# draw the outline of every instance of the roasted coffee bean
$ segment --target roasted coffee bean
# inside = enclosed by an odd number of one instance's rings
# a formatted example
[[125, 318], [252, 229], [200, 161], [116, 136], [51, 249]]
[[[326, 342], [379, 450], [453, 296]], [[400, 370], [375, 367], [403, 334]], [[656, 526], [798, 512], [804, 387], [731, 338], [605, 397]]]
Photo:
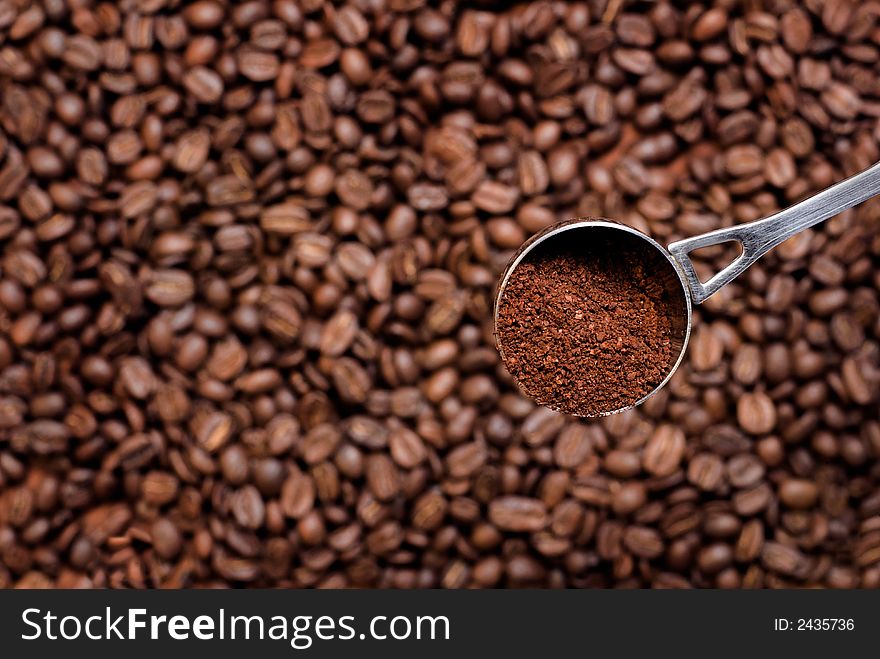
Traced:
[[623, 544], [635, 556], [648, 559], [657, 558], [663, 553], [664, 545], [659, 532], [653, 528], [636, 526], [630, 526], [625, 531], [623, 537]]
[[252, 485], [247, 485], [241, 489], [232, 496], [232, 511], [235, 518], [238, 523], [245, 528], [256, 529], [263, 525], [265, 517], [265, 505], [261, 495], [257, 488]]
[[765, 471], [764, 467], [759, 458], [751, 454], [741, 454], [731, 458], [727, 463], [726, 468], [727, 479], [733, 487], [742, 488], [750, 487], [760, 482], [764, 475]]
[[544, 503], [537, 499], [515, 496], [509, 496], [496, 499], [489, 504], [489, 520], [500, 529], [512, 531], [538, 531], [544, 528], [547, 521], [547, 511]]
[[204, 66], [197, 66], [185, 73], [182, 79], [183, 84], [188, 92], [199, 102], [204, 103], [214, 103], [221, 99], [224, 89], [223, 81], [218, 73]]
[[671, 425], [662, 425], [653, 433], [645, 447], [642, 459], [642, 464], [647, 472], [656, 476], [669, 476], [677, 470], [685, 450], [685, 437], [681, 429]]
[[769, 433], [775, 426], [777, 421], [777, 413], [772, 399], [766, 394], [762, 392], [744, 393], [740, 398], [737, 404], [737, 419], [740, 425], [746, 432], [756, 435]]
[[819, 494], [819, 489], [812, 481], [801, 479], [787, 479], [779, 486], [779, 497], [783, 504], [789, 507], [797, 509], [804, 509], [812, 507], [815, 503]]
[[397, 468], [387, 455], [377, 454], [368, 457], [366, 461], [365, 474], [368, 486], [376, 498], [380, 500], [386, 500], [394, 498], [400, 490], [400, 476]]
[[155, 521], [150, 530], [150, 535], [153, 547], [160, 556], [165, 559], [172, 559], [180, 552], [183, 543], [180, 532], [173, 522], [166, 518], [162, 518]]
[[761, 553], [761, 561], [765, 568], [787, 577], [804, 578], [810, 567], [808, 559], [797, 549], [777, 542], [766, 542]]
[[695, 370], [700, 371], [710, 370], [716, 367], [720, 364], [723, 354], [723, 343], [713, 330], [709, 327], [701, 326], [694, 334], [690, 348], [691, 362]]
[[615, 512], [619, 515], [627, 515], [636, 512], [644, 506], [647, 501], [647, 494], [644, 485], [635, 481], [634, 483], [627, 483], [620, 487], [614, 494], [612, 501], [612, 506]]
[[688, 465], [688, 480], [697, 487], [702, 490], [709, 491], [713, 491], [723, 482], [724, 472], [723, 464], [720, 458], [716, 455], [709, 453], [701, 453], [693, 457]]

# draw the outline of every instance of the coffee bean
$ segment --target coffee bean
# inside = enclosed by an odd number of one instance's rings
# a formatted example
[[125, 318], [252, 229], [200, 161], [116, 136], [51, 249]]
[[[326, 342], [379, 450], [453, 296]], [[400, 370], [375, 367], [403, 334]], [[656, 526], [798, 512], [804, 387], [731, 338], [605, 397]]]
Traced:
[[184, 270], [165, 269], [154, 272], [146, 286], [145, 291], [146, 297], [158, 305], [164, 307], [180, 306], [188, 301], [193, 297], [195, 290], [195, 285], [190, 274]]
[[558, 466], [565, 468], [573, 468], [585, 462], [593, 453], [593, 449], [588, 430], [584, 427], [579, 425], [569, 425], [560, 432], [554, 447], [554, 458]]
[[714, 543], [701, 549], [697, 557], [697, 564], [702, 572], [709, 574], [716, 574], [732, 563], [733, 553], [729, 545], [722, 543]]
[[612, 94], [605, 88], [598, 85], [593, 85], [586, 88], [583, 93], [584, 103], [584, 110], [587, 117], [592, 123], [600, 126], [606, 125], [615, 118], [615, 113]]
[[456, 478], [467, 477], [473, 474], [485, 464], [487, 456], [485, 447], [476, 443], [470, 443], [456, 447], [449, 455], [447, 459], [447, 468], [450, 475]]
[[642, 463], [645, 470], [655, 476], [667, 476], [677, 471], [685, 449], [685, 438], [683, 433], [679, 428], [669, 425], [661, 425], [653, 434], [645, 447], [642, 459]]
[[427, 459], [428, 453], [423, 441], [416, 433], [406, 428], [399, 428], [390, 432], [388, 440], [388, 443], [392, 458], [398, 465], [406, 469], [412, 469]]
[[249, 475], [249, 468], [247, 455], [242, 447], [236, 445], [232, 445], [224, 449], [220, 456], [220, 467], [224, 478], [229, 482], [236, 485], [241, 485], [247, 482]]
[[680, 122], [695, 114], [706, 100], [706, 91], [689, 80], [685, 79], [663, 97], [662, 108], [665, 115], [673, 121]]
[[211, 181], [206, 188], [206, 201], [211, 206], [228, 206], [251, 201], [253, 197], [253, 190], [248, 181], [243, 180], [237, 176], [233, 175], [229, 175], [220, 177]]
[[783, 504], [791, 508], [800, 509], [807, 509], [813, 506], [818, 498], [819, 492], [818, 487], [811, 481], [800, 479], [787, 479], [779, 486], [779, 497]]
[[724, 476], [724, 465], [719, 457], [710, 453], [701, 453], [693, 457], [689, 463], [687, 476], [689, 481], [701, 490], [708, 491], [713, 491], [721, 484]]
[[265, 507], [259, 491], [252, 484], [244, 487], [235, 493], [232, 498], [232, 510], [235, 517], [239, 524], [246, 528], [254, 529], [258, 528], [262, 525], [265, 518]]
[[472, 202], [478, 209], [483, 210], [491, 214], [499, 214], [510, 212], [514, 207], [519, 195], [518, 191], [514, 188], [492, 181], [486, 181], [479, 185], [472, 196]]
[[647, 527], [631, 526], [626, 529], [623, 538], [623, 542], [627, 549], [636, 556], [643, 558], [650, 559], [659, 557], [663, 553], [664, 545], [661, 536], [656, 530]]
[[196, 129], [183, 134], [177, 141], [175, 145], [175, 154], [173, 162], [175, 167], [182, 172], [191, 173], [198, 171], [206, 163], [210, 147], [210, 136], [207, 130], [201, 129]]
[[780, 32], [785, 45], [791, 52], [799, 54], [806, 52], [808, 44], [812, 36], [812, 26], [808, 14], [801, 8], [795, 7], [786, 12], [782, 17], [780, 21]]
[[838, 82], [833, 82], [821, 93], [821, 100], [823, 104], [833, 116], [845, 120], [855, 118], [860, 110], [861, 100], [857, 92], [849, 86]]
[[119, 370], [119, 376], [120, 382], [130, 395], [138, 399], [146, 399], [152, 394], [156, 387], [156, 378], [149, 364], [145, 359], [138, 357], [131, 357], [123, 360], [120, 365]]
[[755, 383], [760, 379], [762, 371], [762, 357], [760, 347], [750, 344], [742, 344], [735, 353], [731, 362], [731, 375], [738, 382], [744, 385], [751, 385]]
[[309, 231], [313, 226], [307, 210], [300, 206], [292, 204], [280, 204], [265, 208], [260, 217], [260, 225], [265, 231], [285, 235], [293, 235]]
[[633, 13], [631, 14], [621, 14], [617, 19], [615, 26], [615, 31], [619, 39], [624, 43], [628, 45], [640, 47], [649, 47], [654, 43], [655, 37], [655, 28], [648, 17], [640, 14]]
[[279, 500], [282, 510], [286, 516], [296, 519], [302, 519], [312, 510], [315, 498], [315, 491], [314, 484], [310, 476], [294, 469], [283, 483]]
[[376, 498], [380, 500], [386, 500], [394, 498], [400, 490], [400, 477], [397, 468], [391, 460], [383, 454], [376, 454], [368, 457], [366, 463], [365, 475], [368, 486]]
[[737, 420], [741, 428], [751, 434], [756, 435], [768, 433], [775, 427], [777, 420], [777, 413], [772, 400], [765, 394], [760, 392], [742, 394], [737, 404]]
[[201, 447], [210, 452], [217, 452], [230, 438], [234, 428], [232, 419], [228, 415], [218, 412], [206, 412], [192, 419], [191, 425], [197, 440]]
[[732, 502], [735, 511], [742, 516], [750, 516], [758, 513], [765, 509], [770, 502], [772, 495], [769, 486], [763, 483], [752, 488], [737, 491], [733, 496]]
[[183, 77], [182, 81], [187, 90], [201, 103], [214, 103], [219, 100], [224, 90], [224, 86], [222, 78], [215, 71], [203, 66], [198, 66], [186, 72]]
[[256, 82], [262, 82], [272, 80], [276, 78], [280, 69], [280, 63], [278, 57], [272, 53], [267, 53], [254, 49], [240, 50], [237, 57], [239, 70], [244, 77]]
[[520, 155], [518, 163], [519, 183], [520, 188], [525, 195], [533, 195], [543, 193], [547, 188], [549, 184], [549, 174], [545, 162], [539, 153], [535, 151], [526, 151]]
[[150, 530], [150, 535], [153, 546], [157, 553], [163, 558], [168, 559], [172, 559], [180, 552], [182, 545], [182, 539], [179, 531], [172, 521], [166, 518], [162, 518], [154, 522]]
[[759, 483], [763, 477], [765, 472], [764, 467], [756, 456], [749, 454], [741, 454], [731, 458], [727, 463], [726, 468], [727, 479], [734, 487], [743, 488], [747, 488]]
[[75, 69], [87, 71], [94, 71], [100, 67], [102, 57], [101, 48], [97, 42], [92, 38], [83, 34], [78, 34], [71, 37], [66, 40], [62, 57], [64, 62]]
[[694, 24], [692, 28], [692, 37], [698, 41], [707, 41], [716, 37], [724, 31], [728, 21], [728, 15], [722, 8], [714, 8], [707, 11], [700, 16]]
[[764, 167], [764, 175], [768, 182], [777, 187], [784, 188], [790, 184], [796, 177], [796, 167], [792, 155], [787, 151], [783, 149], [775, 149], [767, 155]]
[[539, 531], [544, 528], [547, 521], [547, 513], [545, 505], [537, 499], [515, 496], [509, 496], [496, 499], [489, 504], [489, 520], [502, 530], [521, 532], [526, 531]]
[[806, 557], [795, 548], [787, 546], [777, 542], [766, 542], [761, 553], [761, 561], [765, 568], [788, 577], [803, 578], [809, 569], [809, 563]]
[[395, 110], [395, 102], [393, 96], [384, 90], [375, 90], [366, 92], [362, 94], [358, 102], [356, 110], [359, 117], [367, 124], [380, 124], [389, 120], [393, 117]]
[[723, 354], [723, 344], [710, 327], [700, 327], [694, 334], [691, 347], [691, 359], [694, 369], [700, 371], [709, 370], [716, 367], [721, 361]]
[[614, 495], [612, 501], [612, 506], [615, 512], [619, 515], [627, 515], [637, 511], [647, 502], [647, 496], [644, 486], [640, 483], [626, 483]]
[[446, 207], [448, 203], [448, 197], [447, 193], [442, 187], [428, 184], [416, 184], [409, 189], [408, 196], [409, 202], [412, 207], [418, 210], [427, 211], [433, 211], [440, 210]]
[[[876, 375], [873, 378], [865, 373], [866, 369], [866, 364], [852, 357], [844, 358], [841, 372], [843, 384], [852, 400], [861, 405], [867, 405], [876, 398], [877, 385], [877, 379]], [[874, 374], [877, 370], [871, 369]]]
[[358, 319], [350, 310], [341, 310], [329, 319], [322, 332], [320, 345], [320, 349], [323, 354], [336, 357], [344, 353], [354, 340], [358, 330]]
[[228, 381], [240, 374], [247, 364], [247, 352], [239, 341], [233, 336], [216, 344], [206, 365], [206, 371], [219, 380]]

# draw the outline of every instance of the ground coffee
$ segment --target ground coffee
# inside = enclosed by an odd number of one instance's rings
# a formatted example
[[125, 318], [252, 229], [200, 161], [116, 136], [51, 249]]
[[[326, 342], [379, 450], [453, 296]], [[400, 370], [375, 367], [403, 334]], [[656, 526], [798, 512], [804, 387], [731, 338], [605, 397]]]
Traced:
[[563, 412], [584, 416], [595, 416], [625, 408], [637, 402], [661, 382], [671, 366], [671, 306], [661, 285], [646, 275], [659, 271], [655, 261], [662, 258], [651, 246], [639, 239], [621, 241], [613, 237], [597, 236], [592, 230], [567, 232], [537, 245], [512, 272], [500, 297], [496, 323], [497, 342], [505, 365], [528, 396], [541, 404]]

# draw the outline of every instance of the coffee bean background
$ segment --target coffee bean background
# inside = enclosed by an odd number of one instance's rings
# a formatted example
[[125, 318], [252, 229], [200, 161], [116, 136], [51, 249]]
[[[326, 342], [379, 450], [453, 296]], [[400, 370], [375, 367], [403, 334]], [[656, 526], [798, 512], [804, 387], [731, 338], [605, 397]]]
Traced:
[[[880, 160], [880, 12], [874, 3], [843, 0], [506, 2], [258, 0], [0, 1], [0, 585], [27, 587], [293, 586], [434, 587], [550, 586], [759, 587], [880, 585], [880, 206], [869, 202], [783, 244], [699, 309], [688, 358], [668, 387], [638, 410], [587, 423], [537, 407], [515, 391], [493, 346], [491, 305], [496, 277], [524, 238], [558, 220], [584, 214], [618, 218], [664, 242], [763, 216]], [[701, 253], [701, 275], [723, 265], [733, 252], [721, 246]]]

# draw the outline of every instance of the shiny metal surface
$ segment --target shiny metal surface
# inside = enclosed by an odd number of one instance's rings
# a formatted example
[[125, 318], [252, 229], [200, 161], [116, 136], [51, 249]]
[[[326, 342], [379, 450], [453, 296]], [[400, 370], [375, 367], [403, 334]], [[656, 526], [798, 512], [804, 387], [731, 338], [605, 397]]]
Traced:
[[[739, 275], [769, 250], [802, 231], [826, 220], [841, 212], [880, 194], [880, 162], [871, 167], [809, 198], [766, 218], [749, 223], [722, 229], [671, 243], [668, 249], [683, 270], [694, 303], [701, 303]], [[700, 282], [688, 253], [696, 249], [719, 244], [733, 240], [741, 244], [742, 252], [732, 263], [705, 282]]]

